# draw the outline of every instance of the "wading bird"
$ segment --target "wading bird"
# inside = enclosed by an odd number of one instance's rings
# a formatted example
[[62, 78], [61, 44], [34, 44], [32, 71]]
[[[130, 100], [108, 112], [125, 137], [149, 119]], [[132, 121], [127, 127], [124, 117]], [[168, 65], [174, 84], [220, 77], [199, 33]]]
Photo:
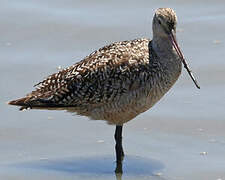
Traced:
[[44, 80], [36, 85], [36, 89], [23, 98], [15, 100], [9, 102], [9, 104], [21, 106], [21, 109], [33, 108], [42, 109], [61, 109], [76, 113], [97, 120], [105, 120], [110, 124], [116, 125], [115, 135], [116, 147], [115, 145], [117, 165], [116, 172], [122, 172], [122, 162], [124, 155], [122, 144], [122, 130], [123, 124], [134, 118], [141, 113], [145, 112], [155, 104], [171, 88], [178, 78], [181, 73], [182, 67], [182, 62], [197, 87], [200, 88], [188, 67], [176, 40], [176, 30], [177, 18], [175, 12], [169, 8], [158, 8], [155, 13], [152, 24], [153, 34], [152, 40], [146, 39], [138, 39], [113, 43], [97, 50], [79, 62], [69, 67], [49, 76]]

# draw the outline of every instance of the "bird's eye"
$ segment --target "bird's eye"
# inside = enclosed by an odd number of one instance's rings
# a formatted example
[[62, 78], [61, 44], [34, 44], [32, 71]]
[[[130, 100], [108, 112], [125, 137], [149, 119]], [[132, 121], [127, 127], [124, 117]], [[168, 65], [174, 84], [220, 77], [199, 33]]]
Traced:
[[158, 22], [161, 26], [161, 20], [158, 20]]

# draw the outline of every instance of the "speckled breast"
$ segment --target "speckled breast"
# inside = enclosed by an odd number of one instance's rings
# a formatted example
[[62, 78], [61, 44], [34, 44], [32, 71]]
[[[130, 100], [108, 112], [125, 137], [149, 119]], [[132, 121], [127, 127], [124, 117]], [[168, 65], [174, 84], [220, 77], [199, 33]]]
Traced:
[[110, 124], [115, 124], [119, 125], [125, 123], [134, 118], [141, 113], [146, 111], [162, 98], [165, 93], [171, 88], [178, 78], [181, 72], [181, 63], [175, 63], [170, 64], [173, 66], [173, 71], [170, 70], [170, 68], [161, 66], [158, 62], [158, 70], [153, 77], [149, 78], [145, 83], [145, 85], [133, 91], [129, 91], [129, 93], [125, 94], [114, 101], [110, 103], [100, 106], [93, 108], [89, 116], [90, 118], [98, 120], [106, 120]]

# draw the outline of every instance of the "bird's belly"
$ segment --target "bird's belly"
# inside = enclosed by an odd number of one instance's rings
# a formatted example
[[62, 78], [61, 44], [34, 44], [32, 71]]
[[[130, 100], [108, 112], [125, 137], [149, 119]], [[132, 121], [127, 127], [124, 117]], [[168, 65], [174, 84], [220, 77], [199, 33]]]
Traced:
[[101, 120], [105, 120], [110, 124], [115, 124], [120, 125], [127, 122], [132, 119], [134, 118], [141, 113], [146, 111], [154, 105], [166, 92], [162, 92], [160, 91], [156, 88], [149, 89], [145, 88], [139, 89], [141, 90], [131, 92], [121, 97], [120, 97], [118, 101], [116, 99], [114, 102], [108, 103], [104, 105], [93, 108], [88, 116], [92, 119]]
[[127, 122], [135, 117], [141, 113], [146, 111], [151, 108], [154, 104], [160, 100], [163, 96], [172, 86], [178, 78], [181, 72], [181, 65], [177, 72], [171, 75], [166, 74], [159, 76], [155, 76], [159, 78], [149, 79], [149, 82], [144, 83], [145, 85], [135, 90], [129, 91], [122, 95], [117, 97], [112, 101], [102, 104], [91, 105], [85, 108], [80, 111], [75, 110], [78, 114], [87, 116], [92, 119], [97, 120], [106, 120], [109, 124], [113, 124], [120, 125]]

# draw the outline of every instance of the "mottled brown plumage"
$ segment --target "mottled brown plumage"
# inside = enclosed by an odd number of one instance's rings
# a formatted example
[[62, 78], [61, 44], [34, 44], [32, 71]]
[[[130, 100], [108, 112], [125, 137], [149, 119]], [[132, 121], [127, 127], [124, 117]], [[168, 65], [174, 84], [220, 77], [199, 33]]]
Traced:
[[94, 52], [83, 60], [70, 67], [52, 75], [36, 85], [36, 89], [21, 100], [17, 100], [17, 104], [25, 107], [38, 108], [38, 107], [42, 108], [59, 107], [78, 114], [88, 116], [93, 119], [97, 119], [106, 120], [110, 123], [117, 124], [122, 124], [133, 118], [140, 113], [145, 111], [151, 107], [173, 84], [180, 74], [181, 66], [177, 66], [178, 70], [171, 79], [169, 78], [172, 74], [167, 71], [167, 67], [163, 65], [163, 63], [157, 60], [158, 58], [152, 47], [151, 41], [147, 39], [137, 39], [137, 40], [118, 42], [104, 47]]
[[122, 158], [124, 155], [122, 147], [122, 125], [153, 106], [172, 86], [178, 78], [181, 72], [182, 66], [182, 62], [198, 88], [199, 88], [196, 81], [188, 67], [176, 41], [176, 28], [177, 18], [175, 12], [169, 8], [159, 8], [156, 12], [153, 21], [153, 39], [139, 39], [114, 43], [104, 47], [94, 52], [76, 64], [50, 76], [36, 85], [36, 89], [25, 97], [20, 99], [9, 102], [9, 104], [22, 106], [22, 108], [62, 109], [82, 115], [87, 116], [92, 119], [101, 120], [106, 120], [108, 123], [117, 125], [115, 134], [116, 144], [117, 166], [116, 172], [122, 172], [121, 166]]
[[181, 70], [181, 61], [165, 33], [163, 28], [157, 27], [161, 25], [161, 21], [166, 23], [170, 30], [175, 29], [176, 21], [176, 16], [172, 9], [166, 8], [157, 9], [153, 22], [153, 40], [145, 39], [139, 39], [114, 43], [104, 47], [94, 52], [79, 62], [70, 67], [64, 69], [57, 73], [51, 75], [41, 82], [36, 85], [36, 89], [25, 97], [21, 99], [9, 102], [10, 104], [22, 106], [21, 109], [28, 108], [64, 109], [68, 111], [87, 116], [92, 119], [105, 120], [112, 124], [121, 125], [137, 116], [139, 114], [147, 110], [155, 104], [169, 89], [175, 82], [180, 74]]

